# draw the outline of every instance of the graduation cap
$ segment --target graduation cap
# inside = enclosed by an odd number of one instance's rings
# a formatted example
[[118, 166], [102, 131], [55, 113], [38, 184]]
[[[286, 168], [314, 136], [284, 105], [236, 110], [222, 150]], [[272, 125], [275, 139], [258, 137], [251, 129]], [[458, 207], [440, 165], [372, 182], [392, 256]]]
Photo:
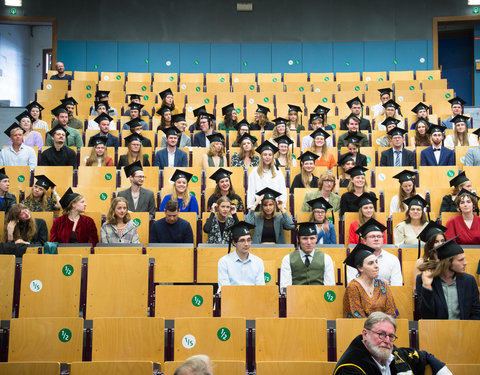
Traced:
[[207, 137], [210, 143], [217, 142], [219, 142], [224, 143], [225, 139], [222, 133], [213, 133], [215, 134], [207, 135]]
[[387, 108], [391, 107], [396, 109], [397, 111], [400, 107], [401, 106], [392, 99], [391, 99], [389, 100], [382, 105], [384, 106], [382, 107]]
[[372, 248], [362, 243], [358, 243], [355, 247], [350, 253], [343, 263], [351, 267], [356, 268], [362, 265], [364, 260], [366, 258], [374, 253], [375, 249]]
[[14, 123], [8, 127], [4, 132], [8, 137], [10, 137], [10, 133], [15, 129], [18, 129], [22, 131], [22, 133], [25, 133], [25, 131], [18, 123]]
[[330, 110], [330, 108], [321, 105], [317, 105], [313, 112], [317, 114], [319, 114], [326, 115]]
[[133, 131], [133, 129], [137, 128], [142, 126], [142, 120], [140, 118], [136, 118], [127, 122], [126, 125], [128, 125], [130, 127], [130, 131], [134, 132]]
[[317, 209], [321, 209], [326, 211], [334, 207], [327, 201], [323, 197], [319, 197], [308, 201], [307, 204], [313, 209], [311, 210]]
[[364, 238], [365, 238], [367, 234], [373, 231], [379, 231], [383, 233], [387, 228], [387, 227], [373, 218], [371, 218], [354, 232]]
[[144, 138], [141, 134], [135, 133], [133, 133], [128, 136], [124, 138], [125, 144], [127, 147], [131, 142], [135, 141], [139, 141], [141, 144], [144, 139]]
[[465, 195], [465, 194], [470, 196], [471, 198], [475, 198], [477, 201], [477, 203], [479, 199], [480, 201], [480, 197], [479, 197], [474, 193], [467, 190], [463, 188], [459, 191], [459, 192], [457, 196]]
[[382, 123], [381, 121], [381, 125], [384, 125], [386, 127], [389, 125], [394, 124], [396, 125], [401, 121], [392, 117], [387, 117]]
[[288, 112], [292, 112], [293, 111], [298, 112], [302, 112], [302, 111], [301, 107], [295, 105], [289, 104], [288, 105], [289, 109]]
[[236, 109], [235, 108], [234, 103], [232, 103], [227, 105], [223, 107], [222, 108], [222, 115], [225, 116], [229, 113]]
[[393, 137], [398, 135], [403, 137], [408, 131], [404, 129], [399, 127], [396, 127], [387, 132], [387, 134], [392, 137]]
[[361, 119], [357, 116], [353, 114], [351, 114], [345, 119], [345, 123], [348, 124], [348, 122], [352, 119], [353, 119], [359, 123], [361, 122]]
[[141, 99], [141, 95], [137, 94], [128, 94], [126, 95], [130, 97], [130, 100], [134, 100], [136, 99], [140, 100]]
[[303, 163], [307, 161], [314, 161], [320, 157], [316, 154], [310, 151], [307, 151], [303, 153], [298, 159]]
[[351, 178], [353, 178], [357, 176], [361, 176], [361, 175], [365, 176], [365, 173], [363, 173], [369, 169], [362, 166], [357, 166], [353, 167], [344, 173], [350, 174]]
[[259, 112], [265, 114], [266, 116], [269, 111], [270, 113], [270, 109], [267, 107], [257, 104], [257, 108], [256, 112]]
[[101, 124], [99, 123], [104, 120], [108, 120], [109, 122], [110, 123], [114, 119], [110, 116], [105, 112], [106, 113], [102, 113], [95, 118], [94, 120], [97, 124]]
[[240, 120], [242, 121], [236, 122], [238, 123], [234, 125], [234, 126], [237, 131], [239, 131], [240, 127], [246, 125], [250, 130], [250, 124], [244, 119]]
[[174, 126], [171, 126], [171, 127], [164, 129], [163, 128], [163, 133], [164, 131], [166, 137], [173, 135], [177, 136], [182, 132], [179, 129]]
[[346, 103], [350, 109], [351, 108], [353, 107], [351, 106], [358, 104], [356, 105], [360, 104], [363, 108], [363, 104], [358, 96], [354, 98], [346, 102]]
[[98, 99], [108, 98], [110, 91], [101, 90], [97, 90], [95, 94], [95, 97]]
[[95, 147], [100, 144], [106, 145], [107, 139], [106, 137], [98, 135], [97, 135], [90, 137], [92, 144], [93, 142], [93, 147]]
[[311, 123], [316, 120], [320, 119], [324, 120], [324, 116], [326, 115], [318, 113], [313, 113], [311, 114], [310, 115], [309, 122]]
[[203, 106], [197, 108], [193, 110], [193, 113], [195, 117], [199, 117], [201, 114], [206, 113], [207, 113], [207, 111], [205, 105], [201, 105]]
[[30, 112], [33, 108], [38, 108], [40, 112], [41, 111], [45, 108], [36, 101], [33, 101], [24, 107]]
[[277, 143], [278, 145], [281, 144], [293, 145], [294, 143], [294, 142], [291, 138], [286, 135], [283, 135], [274, 139]]
[[211, 120], [215, 120], [215, 116], [212, 114], [210, 114], [206, 112], [204, 113], [200, 113], [199, 118], [202, 119], [206, 119], [210, 121]]
[[6, 174], [6, 172], [4, 167], [0, 168], [0, 181], [4, 179], [9, 178]]
[[398, 179], [400, 184], [407, 181], [413, 181], [415, 178], [417, 174], [416, 172], [408, 170], [404, 170], [399, 173], [393, 176], [393, 178]]
[[221, 180], [225, 178], [230, 178], [230, 176], [233, 172], [223, 168], [220, 168], [214, 172], [209, 178], [213, 180], [217, 183]]
[[460, 185], [465, 182], [469, 181], [465, 173], [465, 171], [463, 171], [449, 181], [450, 188], [451, 187], [455, 187]]
[[33, 124], [34, 119], [30, 114], [28, 111], [25, 111], [20, 114], [16, 116], [16, 120], [19, 122], [24, 118], [28, 118]]
[[403, 200], [403, 204], [404, 202], [408, 207], [415, 206], [419, 206], [423, 209], [429, 205], [427, 201], [422, 197], [418, 194], [415, 195], [407, 199]]
[[316, 224], [312, 222], [300, 222], [302, 223], [297, 223], [298, 228], [297, 231], [297, 235], [298, 237], [303, 236], [308, 236], [317, 235], [316, 226]]
[[391, 95], [389, 94], [393, 92], [393, 90], [392, 89], [387, 87], [388, 88], [383, 88], [377, 89], [380, 93], [381, 97], [382, 96], [386, 94]]
[[124, 172], [127, 178], [134, 175], [136, 171], [143, 170], [143, 168], [141, 163], [138, 159], [137, 161], [124, 167]]
[[[255, 225], [248, 223], [244, 221], [239, 221], [227, 228], [225, 228], [231, 232], [231, 238], [236, 241], [237, 240], [241, 237], [246, 235], [250, 235], [250, 230], [255, 228]], [[230, 251], [230, 246], [229, 248], [229, 253]]]
[[467, 123], [470, 118], [467, 116], [459, 114], [452, 118], [450, 121], [451, 122], [455, 124], [460, 123], [460, 122]]
[[184, 113], [179, 113], [172, 116], [171, 121], [173, 123], [186, 121]]
[[420, 233], [417, 237], [420, 241], [427, 242], [433, 236], [441, 233], [445, 233], [447, 230], [447, 228], [441, 225], [434, 221], [429, 221], [427, 225]]
[[255, 151], [260, 154], [264, 151], [269, 150], [273, 152], [274, 154], [278, 152], [280, 150], [276, 146], [267, 140], [257, 147]]
[[156, 113], [162, 116], [167, 112], [171, 112], [171, 108], [167, 106], [162, 106], [161, 108], [156, 111]]
[[104, 106], [107, 110], [110, 108], [108, 101], [95, 101], [94, 104], [95, 111], [96, 109], [97, 111], [100, 106]]
[[67, 109], [66, 109], [64, 104], [62, 104], [52, 109], [52, 113], [56, 116], [58, 117], [60, 113], [68, 113]]
[[276, 125], [283, 124], [287, 124], [288, 122], [288, 120], [284, 118], [280, 117], [278, 117], [273, 120], [275, 124]]
[[457, 96], [447, 101], [453, 106], [454, 104], [458, 104], [462, 106], [464, 106], [466, 103], [466, 101], [461, 98]]
[[474, 132], [473, 130], [473, 134], [477, 135], [477, 137], [480, 137], [480, 128], [477, 128]]
[[172, 95], [173, 97], [173, 93], [171, 89], [169, 88], [167, 88], [167, 89], [159, 93], [160, 96], [162, 100], [168, 95]]
[[341, 155], [341, 156], [338, 160], [338, 165], [344, 166], [343, 165], [350, 161], [355, 162], [355, 161], [351, 154], [349, 153], [348, 153]]
[[39, 186], [47, 190], [56, 186], [47, 176], [43, 175], [34, 176], [37, 181], [33, 184]]
[[357, 144], [361, 143], [361, 139], [362, 139], [360, 136], [361, 133], [354, 132], [352, 133], [347, 133], [347, 135], [344, 139], [344, 141], [348, 144], [353, 143]]
[[60, 100], [61, 102], [64, 106], [68, 105], [72, 105], [74, 106], [78, 104], [76, 100], [72, 97], [67, 97], [69, 98], [62, 99]]
[[81, 195], [77, 193], [74, 193], [72, 189], [69, 187], [67, 191], [65, 193], [60, 200], [60, 204], [63, 209], [67, 208], [70, 203], [76, 198]]
[[250, 140], [252, 144], [256, 144], [257, 140], [258, 139], [254, 136], [248, 133], [245, 133], [239, 138], [238, 143], [240, 144], [246, 139]]
[[425, 104], [423, 102], [419, 102], [415, 107], [411, 109], [412, 112], [417, 113], [421, 110], [425, 110], [428, 111], [429, 107]]
[[375, 208], [376, 203], [378, 200], [378, 198], [368, 193], [363, 193], [362, 195], [357, 198], [355, 202], [359, 208], [369, 204], [373, 204]]
[[144, 106], [145, 105], [138, 103], [132, 102], [127, 105], [130, 107], [130, 110], [138, 110], [140, 111]]
[[436, 132], [439, 132], [444, 133], [444, 132], [446, 129], [446, 127], [436, 124], [430, 124], [430, 125], [427, 131], [428, 134], [432, 134]]
[[261, 190], [256, 193], [257, 196], [260, 196], [264, 195], [263, 200], [275, 200], [282, 194], [268, 187], [267, 187]]
[[193, 175], [193, 174], [181, 170], [180, 169], [176, 169], [174, 173], [170, 179], [170, 181], [174, 182], [179, 179], [182, 178], [186, 179], [188, 184]]
[[52, 138], [56, 132], [56, 131], [60, 130], [64, 132], [66, 137], [69, 135], [69, 134], [66, 129], [62, 125], [58, 124], [53, 128], [48, 133]]
[[330, 134], [323, 129], [321, 128], [319, 128], [314, 131], [314, 132], [310, 134], [310, 137], [314, 139], [318, 136], [322, 136], [326, 139], [331, 136], [330, 135]]
[[428, 129], [432, 124], [425, 119], [423, 118], [419, 118], [415, 124], [415, 126], [420, 123], [426, 124], [425, 125], [427, 128]]
[[447, 241], [432, 249], [432, 251], [436, 251], [439, 260], [445, 259], [456, 255], [464, 253], [464, 251], [461, 246], [454, 241], [458, 236], [455, 236]]

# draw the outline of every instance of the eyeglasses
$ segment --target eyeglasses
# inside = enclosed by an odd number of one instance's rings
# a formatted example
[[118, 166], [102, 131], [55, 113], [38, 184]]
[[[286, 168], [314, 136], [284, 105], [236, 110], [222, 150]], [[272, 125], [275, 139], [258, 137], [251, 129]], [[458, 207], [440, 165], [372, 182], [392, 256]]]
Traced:
[[135, 176], [135, 178], [144, 179], [148, 178], [145, 176]]
[[390, 341], [391, 342], [395, 342], [398, 338], [396, 335], [392, 334], [387, 334], [384, 332], [378, 332], [371, 330], [367, 330], [377, 335], [381, 340], [385, 340], [388, 337]]
[[382, 235], [375, 235], [369, 236], [366, 238], [373, 239], [380, 239], [384, 238], [384, 237], [383, 233]]
[[252, 238], [248, 238], [246, 239], [240, 239], [236, 242], [241, 243], [248, 243], [252, 242]]

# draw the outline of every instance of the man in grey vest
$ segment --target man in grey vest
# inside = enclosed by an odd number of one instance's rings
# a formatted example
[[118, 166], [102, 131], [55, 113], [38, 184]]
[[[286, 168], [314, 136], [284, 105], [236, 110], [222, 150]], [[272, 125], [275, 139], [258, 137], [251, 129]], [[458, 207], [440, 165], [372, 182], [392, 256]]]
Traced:
[[288, 285], [335, 285], [335, 278], [333, 262], [330, 256], [315, 248], [317, 243], [317, 237], [315, 223], [304, 222], [298, 224], [299, 227], [297, 232], [299, 249], [285, 256], [282, 261], [281, 268], [280, 288], [281, 292], [285, 292]]

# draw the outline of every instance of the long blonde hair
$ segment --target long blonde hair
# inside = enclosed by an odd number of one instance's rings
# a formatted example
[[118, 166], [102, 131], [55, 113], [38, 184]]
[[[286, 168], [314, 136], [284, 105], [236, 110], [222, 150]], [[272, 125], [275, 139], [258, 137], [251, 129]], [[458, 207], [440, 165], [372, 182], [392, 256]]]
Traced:
[[[278, 132], [277, 126], [276, 125], [272, 132], [272, 137], [273, 139], [277, 138], [281, 136]], [[285, 125], [284, 123], [285, 127], [285, 134], [288, 138], [292, 138], [291, 135], [291, 133], [289, 128], [286, 123]]]
[[[7, 228], [8, 224], [11, 220], [17, 222], [14, 229], [13, 234], [13, 242], [19, 239], [29, 242], [31, 241], [35, 234], [37, 229], [35, 220], [31, 215], [30, 219], [25, 222], [19, 221], [19, 216], [22, 210], [29, 208], [23, 204], [19, 203], [11, 206], [5, 219], [4, 232], [4, 238], [6, 241], [8, 237]], [[21, 230], [25, 227], [26, 229], [25, 238], [22, 238]]]
[[[353, 182], [353, 178], [350, 178], [350, 180], [347, 189], [348, 192], [354, 192], [355, 190]], [[366, 180], [366, 176], [364, 176], [365, 178], [365, 183], [363, 187], [363, 192], [369, 192], [367, 178]]]
[[310, 183], [314, 176], [313, 170], [310, 175], [305, 171], [303, 167], [304, 163], [302, 161], [301, 166], [301, 179], [303, 184], [305, 188], [309, 188], [310, 187]]
[[[361, 206], [358, 211], [358, 227], [360, 227], [368, 221], [370, 219], [365, 217], [362, 210], [363, 206]], [[373, 205], [374, 209], [374, 212], [371, 218], [375, 219], [376, 214], [375, 205]], [[370, 202], [369, 204], [371, 204]]]
[[[217, 153], [215, 150], [214, 145], [215, 142], [211, 142], [208, 150], [207, 155], [211, 157], [216, 156], [220, 157], [221, 159], [225, 154], [225, 147], [222, 143], [222, 148], [220, 152]], [[219, 143], [221, 143], [220, 141]]]
[[[259, 165], [257, 168], [257, 172], [260, 178], [263, 178], [264, 170], [264, 164], [262, 156], [260, 154], [260, 160]], [[270, 165], [270, 169], [272, 173], [272, 178], [275, 178], [276, 176], [276, 168], [274, 164], [274, 160], [273, 159]]]
[[[325, 140], [325, 144], [321, 147], [320, 154], [325, 160], [327, 159], [329, 152], [328, 147]], [[310, 151], [318, 155], [319, 153], [317, 150], [317, 146], [315, 145], [315, 141], [314, 139], [310, 148]]]
[[115, 213], [115, 209], [118, 204], [118, 203], [122, 202], [126, 204], [127, 212], [123, 219], [123, 223], [128, 223], [131, 219], [130, 215], [128, 211], [129, 207], [128, 206], [128, 202], [125, 198], [121, 197], [117, 197], [112, 200], [111, 205], [107, 214], [106, 221], [108, 224], [112, 224], [113, 225], [117, 224], [117, 219]]
[[400, 212], [406, 212], [406, 205], [402, 202], [406, 199], [415, 195], [416, 195], [415, 179], [411, 180], [408, 180], [413, 182], [413, 188], [411, 193], [410, 196], [407, 196], [407, 195], [403, 189], [402, 186], [403, 183], [409, 181], [405, 181], [401, 183], [400, 183], [399, 187], [398, 200], [399, 204], [399, 208]]
[[253, 145], [253, 144], [250, 139], [244, 139], [240, 145], [240, 149], [238, 154], [240, 159], [243, 160], [246, 156], [246, 154], [242, 146], [245, 141], [248, 141], [252, 143], [252, 146], [248, 156], [251, 158], [249, 159], [253, 159], [255, 155], [255, 151]]
[[458, 123], [456, 123], [454, 129], [453, 134], [454, 142], [454, 146], [457, 146], [460, 141], [460, 146], [469, 146], [468, 137], [468, 131], [465, 123], [465, 131], [462, 133], [458, 133], [457, 128]]
[[[39, 199], [42, 209], [42, 211], [45, 211], [47, 207], [48, 202], [47, 199], [47, 190], [42, 187], [37, 185], [39, 188], [43, 189], [43, 194], [41, 198]], [[34, 187], [33, 186], [29, 195], [28, 195], [26, 199], [33, 201], [34, 201], [38, 200], [34, 197], [33, 192]]]
[[[128, 147], [127, 145], [128, 150], [126, 156], [127, 154], [127, 161], [128, 161], [127, 165], [129, 165], [136, 161], [133, 158], [133, 156], [130, 147], [129, 147], [131, 143], [129, 143]], [[143, 166], [143, 146], [141, 142], [140, 143], [140, 147], [138, 152], [137, 161], [138, 159]]]
[[[188, 205], [190, 201], [191, 197], [188, 182], [187, 183], [186, 188], [184, 194], [182, 205], [183, 208], [186, 208]], [[178, 200], [178, 196], [176, 188], [176, 181], [178, 181], [178, 179], [174, 182], [173, 191], [171, 195], [171, 200], [179, 201]]]
[[267, 125], [268, 121], [268, 116], [261, 112], [259, 112], [259, 118], [257, 124], [262, 128], [263, 128]]
[[[94, 146], [92, 149], [90, 155], [86, 161], [86, 166], [97, 166], [98, 164], [98, 157]], [[101, 158], [101, 166], [105, 166], [108, 156], [107, 148], [105, 146], [105, 150], [104, 154]]]
[[[292, 161], [293, 159], [289, 152], [289, 150], [286, 159], [286, 163], [285, 167], [286, 169], [290, 169], [291, 168], [293, 163]], [[278, 151], [275, 155], [275, 159], [277, 159], [281, 156], [280, 151]], [[271, 163], [274, 164], [274, 162]]]

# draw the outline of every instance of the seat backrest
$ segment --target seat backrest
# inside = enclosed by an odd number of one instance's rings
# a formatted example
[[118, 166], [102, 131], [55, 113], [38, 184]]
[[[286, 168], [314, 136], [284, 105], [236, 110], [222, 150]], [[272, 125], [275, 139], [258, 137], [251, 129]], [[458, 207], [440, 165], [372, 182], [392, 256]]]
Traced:
[[[78, 193], [84, 197], [87, 204], [88, 209], [94, 209], [99, 212], [107, 213], [110, 207], [112, 195], [116, 188], [110, 188], [102, 187], [104, 188], [94, 187], [76, 187], [72, 189], [75, 193]], [[104, 167], [84, 167], [95, 169]], [[112, 179], [116, 177], [113, 175]], [[101, 229], [98, 226], [97, 229]]]
[[103, 81], [109, 81], [109, 82], [113, 81], [117, 81], [123, 83], [125, 83], [125, 72], [101, 72], [100, 77], [102, 82]]
[[217, 283], [218, 279], [218, 262], [220, 258], [227, 254], [227, 245], [224, 247], [214, 247], [204, 246], [197, 248], [197, 283]]
[[259, 317], [278, 317], [278, 287], [274, 285], [226, 285], [221, 288], [221, 313], [223, 317], [233, 317], [240, 316], [249, 319], [255, 319]]
[[390, 286], [390, 290], [391, 290], [396, 307], [399, 313], [398, 318], [404, 319], [413, 320], [414, 302], [413, 292], [412, 287], [410, 280], [413, 280], [413, 274], [408, 276], [408, 280], [407, 285], [401, 286]]
[[327, 361], [327, 320], [318, 318], [258, 318], [256, 321], [256, 330], [255, 357], [257, 361]]
[[88, 267], [87, 300], [86, 313], [87, 320], [96, 317], [147, 317], [147, 312], [149, 265], [148, 255], [137, 255], [117, 254], [113, 255], [101, 254], [97, 254], [89, 256]]
[[151, 375], [153, 372], [153, 362], [149, 361], [127, 361], [123, 362], [119, 361], [113, 361], [109, 362], [75, 362], [70, 365], [70, 375], [100, 375], [105, 374], [128, 375], [132, 374], [139, 375]]
[[11, 319], [12, 315], [13, 295], [14, 290], [15, 268], [15, 255], [0, 255], [0, 289], [2, 292], [0, 295], [0, 320], [7, 320]]
[[343, 316], [343, 297], [345, 293], [345, 286], [341, 285], [337, 286], [309, 285], [291, 285], [287, 287], [287, 316], [300, 318], [305, 317], [326, 318], [324, 319], [334, 320]]
[[303, 374], [303, 375], [326, 374], [332, 374], [336, 366], [336, 362], [312, 361], [307, 361], [303, 362], [299, 361], [256, 361], [256, 370], [259, 375], [279, 375], [277, 374], [288, 375]]
[[[217, 374], [243, 375], [245, 375], [246, 370], [245, 365], [246, 367], [246, 361], [231, 361], [217, 360], [213, 360], [214, 372]], [[164, 375], [174, 375], [175, 371], [183, 362], [181, 361], [172, 361], [168, 362], [165, 362], [164, 367]]]
[[57, 193], [61, 196], [67, 191], [69, 187], [73, 186], [73, 166], [35, 166], [35, 175], [46, 175], [52, 182], [56, 184], [56, 189]]
[[67, 318], [19, 318], [10, 320], [10, 329], [9, 352], [8, 358], [9, 362], [16, 362], [49, 361], [69, 363], [82, 360], [83, 334], [83, 319], [78, 317], [71, 317]]
[[157, 285], [155, 291], [155, 316], [167, 319], [174, 319], [180, 317], [213, 317], [213, 285]]
[[[194, 255], [193, 245], [184, 244], [180, 247], [170, 247], [166, 246], [156, 247], [147, 247], [147, 255], [151, 258], [155, 258], [154, 279], [154, 283], [192, 283], [194, 275]], [[180, 258], [182, 261], [182, 267], [177, 266]], [[193, 228], [197, 226], [192, 226]]]
[[28, 375], [56, 375], [60, 374], [60, 362], [37, 362], [23, 363], [19, 362], [13, 363], [3, 362], [5, 363], [0, 363], [0, 373], [4, 375], [15, 375], [19, 374]]
[[78, 317], [79, 311], [82, 265], [82, 257], [79, 255], [59, 255], [54, 256], [34, 254], [25, 254], [23, 258], [21, 288], [21, 294], [19, 312], [19, 317], [23, 318], [30, 317]]

